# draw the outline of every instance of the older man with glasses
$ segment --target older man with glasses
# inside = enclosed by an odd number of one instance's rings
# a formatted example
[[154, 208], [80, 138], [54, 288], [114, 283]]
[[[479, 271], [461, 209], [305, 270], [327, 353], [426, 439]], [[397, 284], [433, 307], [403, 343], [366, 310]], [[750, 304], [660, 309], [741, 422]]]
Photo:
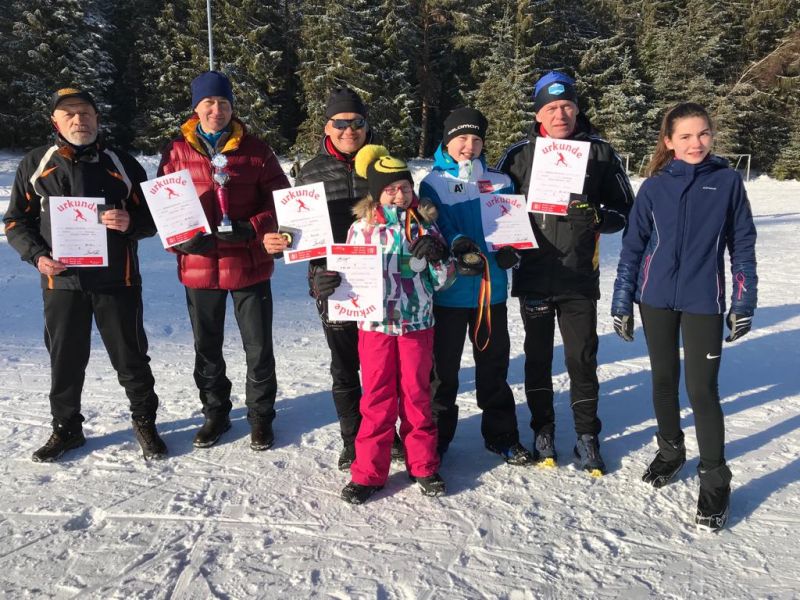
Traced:
[[[351, 210], [355, 203], [369, 193], [367, 181], [356, 175], [354, 168], [355, 154], [366, 144], [372, 142], [373, 135], [367, 120], [367, 108], [358, 94], [350, 88], [342, 87], [331, 91], [326, 105], [324, 134], [317, 154], [301, 167], [295, 182], [296, 186], [324, 182], [334, 241], [344, 244], [353, 216]], [[339, 273], [327, 270], [325, 259], [316, 259], [310, 262], [308, 274], [310, 294], [315, 299], [331, 355], [332, 394], [340, 425], [343, 447], [338, 462], [339, 470], [348, 470], [355, 456], [354, 442], [361, 419], [359, 408], [361, 389], [359, 376], [358, 331], [355, 322], [330, 322], [327, 317], [325, 301], [341, 282]]]

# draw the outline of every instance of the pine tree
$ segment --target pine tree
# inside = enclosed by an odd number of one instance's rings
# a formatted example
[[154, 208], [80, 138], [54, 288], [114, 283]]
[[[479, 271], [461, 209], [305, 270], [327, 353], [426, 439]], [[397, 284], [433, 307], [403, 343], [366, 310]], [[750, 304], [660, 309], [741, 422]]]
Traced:
[[170, 139], [178, 135], [181, 123], [192, 113], [190, 85], [193, 78], [208, 68], [206, 5], [203, 0], [171, 0], [164, 3], [160, 14], [155, 18], [148, 31], [144, 31], [135, 49], [140, 57], [143, 98], [142, 106], [137, 116], [136, 125], [137, 133], [136, 146], [145, 151], [158, 150]]
[[77, 0], [14, 0], [8, 8], [4, 29], [10, 24], [10, 34], [4, 44], [5, 105], [0, 109], [10, 118], [4, 119], [2, 138], [10, 145], [28, 147], [44, 143], [51, 129], [48, 118], [50, 97], [58, 88], [73, 85], [92, 91], [102, 115], [108, 113], [107, 95], [114, 69], [108, 54], [103, 49], [99, 20], [87, 14], [82, 3]]
[[288, 145], [281, 135], [277, 109], [272, 100], [282, 86], [279, 76], [283, 53], [281, 49], [285, 41], [282, 36], [280, 22], [282, 15], [279, 9], [258, 0], [229, 0], [224, 2], [216, 2], [212, 10], [215, 56], [215, 69], [225, 73], [232, 82], [235, 100], [234, 106], [235, 114], [245, 122], [249, 132], [268, 141], [277, 148], [285, 149]]
[[371, 123], [381, 134], [382, 140], [394, 153], [408, 157], [415, 155], [420, 132], [417, 116], [420, 108], [419, 98], [415, 84], [416, 50], [419, 46], [420, 34], [415, 18], [415, 8], [411, 0], [386, 0], [382, 4], [379, 36], [385, 48], [374, 65], [378, 68], [378, 78], [386, 92], [375, 96], [371, 101]]
[[800, 126], [795, 119], [794, 125], [791, 131], [791, 135], [786, 144], [784, 144], [779, 153], [776, 160], [772, 166], [771, 174], [779, 180], [793, 179], [800, 180]]
[[481, 80], [475, 95], [475, 105], [487, 118], [489, 126], [485, 147], [488, 161], [492, 164], [497, 161], [506, 148], [524, 137], [525, 131], [533, 116], [532, 104], [530, 97], [533, 80], [533, 53], [524, 33], [531, 27], [531, 18], [524, 3], [510, 0], [505, 2], [504, 11], [493, 23], [491, 52], [485, 57], [476, 60], [473, 67]]
[[380, 55], [382, 48], [375, 45], [371, 31], [376, 27], [378, 20], [378, 9], [366, 0], [355, 0], [347, 6], [336, 0], [306, 0], [301, 4], [302, 22], [300, 31], [299, 76], [303, 89], [304, 107], [307, 117], [300, 126], [295, 144], [296, 150], [307, 154], [316, 151], [324, 124], [324, 110], [327, 97], [332, 89], [344, 86], [351, 87], [369, 104], [380, 88], [372, 65], [375, 58]]
[[149, 75], [143, 70], [139, 53], [130, 51], [142, 43], [149, 44], [152, 40], [144, 40], [141, 36], [149, 31], [148, 25], [158, 13], [162, 2], [155, 0], [102, 0], [97, 3], [106, 23], [103, 42], [109, 53], [114, 67], [114, 72], [108, 95], [110, 107], [105, 124], [112, 142], [128, 149], [133, 143], [136, 136], [135, 122], [144, 98], [143, 89], [140, 82]]
[[633, 55], [621, 36], [616, 35], [607, 39], [597, 38], [584, 56], [580, 68], [582, 74], [578, 80], [584, 109], [592, 124], [614, 147], [617, 152], [626, 156], [632, 170], [651, 149], [657, 134], [657, 116], [648, 102], [648, 87], [640, 78], [633, 64]]

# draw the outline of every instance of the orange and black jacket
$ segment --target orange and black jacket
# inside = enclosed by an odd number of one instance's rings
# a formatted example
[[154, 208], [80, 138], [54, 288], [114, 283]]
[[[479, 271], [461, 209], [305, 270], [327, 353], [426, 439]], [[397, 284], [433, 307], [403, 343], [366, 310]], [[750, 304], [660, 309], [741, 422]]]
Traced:
[[42, 288], [95, 291], [125, 286], [140, 286], [141, 282], [137, 254], [138, 240], [155, 235], [156, 229], [141, 192], [141, 184], [146, 178], [145, 171], [135, 159], [125, 152], [107, 147], [100, 141], [78, 152], [58, 135], [54, 145], [39, 147], [26, 154], [18, 167], [8, 210], [3, 219], [8, 242], [20, 255], [22, 259], [35, 266], [40, 256], [51, 256], [50, 196], [61, 196], [104, 198], [103, 203], [129, 211], [131, 223], [126, 233], [108, 229], [108, 267], [70, 268], [58, 275], [41, 278]]

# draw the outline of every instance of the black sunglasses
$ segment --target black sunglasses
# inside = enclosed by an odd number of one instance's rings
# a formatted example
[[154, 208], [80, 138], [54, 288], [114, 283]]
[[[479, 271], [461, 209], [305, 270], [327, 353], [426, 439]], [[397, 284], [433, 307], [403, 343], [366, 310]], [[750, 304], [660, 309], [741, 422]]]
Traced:
[[330, 119], [334, 128], [338, 130], [344, 130], [349, 127], [355, 130], [361, 129], [366, 126], [367, 122], [366, 118], [356, 118], [354, 119]]

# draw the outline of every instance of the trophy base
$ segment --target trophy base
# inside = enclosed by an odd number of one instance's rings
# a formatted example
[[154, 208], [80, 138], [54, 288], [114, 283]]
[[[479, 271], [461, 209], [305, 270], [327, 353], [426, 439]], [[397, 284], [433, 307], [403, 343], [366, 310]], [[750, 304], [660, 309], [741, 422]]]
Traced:
[[217, 227], [217, 231], [221, 233], [231, 233], [233, 230], [233, 226], [230, 224], [224, 225], [226, 224], [222, 224]]

